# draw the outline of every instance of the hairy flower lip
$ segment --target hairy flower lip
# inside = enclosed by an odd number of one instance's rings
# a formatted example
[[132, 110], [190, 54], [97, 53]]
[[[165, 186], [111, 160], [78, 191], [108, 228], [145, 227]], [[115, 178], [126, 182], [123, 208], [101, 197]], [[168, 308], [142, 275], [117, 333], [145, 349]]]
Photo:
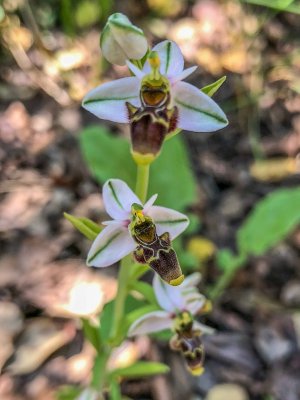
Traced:
[[[94, 241], [88, 254], [87, 261], [87, 265], [102, 268], [113, 264], [136, 249], [137, 244], [131, 236], [128, 227], [131, 221], [131, 206], [135, 203], [143, 205], [140, 200], [128, 186], [126, 183], [118, 179], [110, 179], [103, 185], [103, 200], [106, 211], [113, 219], [109, 221], [104, 221], [105, 228], [99, 234]], [[143, 213], [152, 218], [156, 226], [157, 234], [160, 235], [166, 232], [170, 233], [172, 240], [185, 230], [189, 223], [189, 219], [183, 214], [167, 208], [153, 205], [158, 195], [152, 195], [149, 199], [143, 206]]]
[[[160, 73], [170, 82], [171, 92], [171, 103], [178, 108], [178, 128], [185, 130], [197, 132], [211, 132], [224, 128], [228, 123], [226, 116], [219, 106], [208, 96], [194, 86], [181, 81], [194, 72], [197, 67], [191, 67], [184, 70], [184, 62], [182, 54], [176, 43], [166, 40], [156, 45], [152, 50], [157, 52], [161, 62]], [[121, 123], [129, 123], [128, 113], [126, 106], [126, 101], [136, 107], [141, 107], [140, 93], [141, 81], [151, 70], [148, 60], [141, 71], [134, 65], [127, 60], [128, 67], [135, 76], [124, 78], [101, 85], [87, 94], [83, 100], [82, 106], [100, 118]]]

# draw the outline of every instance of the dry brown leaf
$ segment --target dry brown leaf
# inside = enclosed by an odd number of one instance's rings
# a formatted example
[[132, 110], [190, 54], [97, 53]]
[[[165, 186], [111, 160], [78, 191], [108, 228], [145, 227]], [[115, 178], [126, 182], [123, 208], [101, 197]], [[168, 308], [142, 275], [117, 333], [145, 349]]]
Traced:
[[250, 168], [250, 173], [252, 177], [260, 181], [268, 181], [266, 182], [275, 181], [279, 181], [285, 178], [298, 172], [297, 169], [297, 162], [295, 158], [289, 157], [284, 158], [276, 158], [264, 160], [258, 160], [253, 163]]
[[22, 334], [20, 338], [20, 343], [17, 347], [14, 361], [8, 365], [7, 369], [11, 374], [16, 375], [26, 374], [35, 371], [50, 355], [70, 341], [71, 341], [75, 334], [75, 329], [70, 323], [61, 328], [57, 326], [54, 322], [46, 318], [36, 318], [30, 321]]

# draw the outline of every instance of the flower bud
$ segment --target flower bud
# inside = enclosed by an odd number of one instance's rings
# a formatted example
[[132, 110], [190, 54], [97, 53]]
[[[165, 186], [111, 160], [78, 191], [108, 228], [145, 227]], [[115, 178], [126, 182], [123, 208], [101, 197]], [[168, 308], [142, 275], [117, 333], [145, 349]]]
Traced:
[[131, 23], [129, 19], [124, 15], [120, 13], [115, 13], [110, 16], [101, 34], [100, 45], [104, 57], [113, 64], [121, 65], [125, 65], [126, 61], [130, 59], [137, 60], [141, 59], [146, 53], [148, 48], [148, 44], [143, 32], [143, 31]]

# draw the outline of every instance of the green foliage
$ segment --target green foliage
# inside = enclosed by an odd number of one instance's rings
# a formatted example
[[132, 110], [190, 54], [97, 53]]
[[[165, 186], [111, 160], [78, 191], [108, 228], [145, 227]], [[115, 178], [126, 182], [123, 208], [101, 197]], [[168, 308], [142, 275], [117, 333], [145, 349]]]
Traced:
[[107, 180], [111, 178], [118, 178], [123, 180], [132, 188], [134, 187], [135, 179], [135, 165], [133, 160], [131, 159], [129, 145], [126, 139], [113, 135], [103, 126], [90, 126], [83, 130], [80, 135], [80, 146], [87, 164], [91, 172], [95, 177], [99, 183], [103, 184]]
[[287, 236], [300, 222], [300, 188], [279, 189], [273, 192], [259, 202], [238, 231], [237, 238], [238, 249], [240, 254], [246, 254], [261, 255]]
[[101, 231], [102, 229], [100, 226], [91, 220], [87, 218], [83, 217], [76, 217], [72, 215], [65, 212], [64, 217], [79, 231], [90, 240], [94, 240]]
[[112, 400], [122, 400], [121, 389], [119, 384], [116, 380], [112, 380], [111, 382], [109, 394], [109, 399]]
[[87, 28], [95, 24], [100, 18], [100, 13], [101, 9], [99, 6], [98, 2], [94, 0], [81, 0], [78, 4], [76, 8], [75, 13], [73, 17], [75, 18], [76, 24], [79, 28]]
[[77, 398], [82, 390], [83, 389], [73, 386], [72, 386], [67, 385], [62, 387], [57, 391], [56, 396], [57, 400], [73, 400]]
[[111, 377], [116, 378], [116, 377], [131, 378], [138, 378], [147, 377], [159, 374], [163, 374], [169, 372], [169, 367], [164, 364], [156, 362], [148, 362], [140, 361], [128, 367], [119, 368], [111, 372]]
[[205, 93], [206, 94], [211, 97], [215, 94], [225, 81], [226, 80], [226, 76], [223, 76], [218, 80], [202, 88], [201, 87], [201, 91]]
[[218, 251], [217, 256], [217, 264], [219, 268], [223, 271], [229, 271], [237, 268], [242, 264], [245, 262], [246, 257], [242, 256], [237, 256], [232, 253], [231, 250], [227, 249], [223, 249]]
[[[196, 183], [190, 168], [186, 150], [179, 136], [172, 139], [164, 143], [162, 154], [154, 162], [151, 166], [151, 173], [149, 189], [149, 198], [152, 194], [159, 193], [158, 204], [178, 210], [182, 211], [195, 200], [196, 190]], [[130, 146], [126, 139], [112, 135], [104, 126], [92, 126], [83, 130], [80, 137], [80, 143], [83, 154], [89, 168], [97, 180], [102, 184], [107, 180], [111, 178], [118, 178], [124, 180], [133, 189], [136, 173], [136, 167], [130, 155]]]
[[285, 11], [297, 14], [300, 14], [300, 5], [298, 4], [294, 4], [296, 0], [242, 0], [242, 2], [266, 7], [271, 8], [278, 11]]
[[114, 307], [115, 301], [113, 300], [107, 303], [106, 303], [100, 315], [100, 335], [101, 339], [103, 342], [107, 342], [109, 338], [110, 333], [112, 324], [112, 316], [114, 311]]
[[101, 347], [101, 340], [99, 328], [100, 327], [92, 325], [90, 321], [88, 319], [82, 318], [81, 321], [82, 321], [82, 325], [85, 338], [93, 345], [97, 352], [99, 352]]
[[134, 281], [130, 286], [132, 290], [135, 290], [142, 294], [145, 299], [150, 303], [155, 304], [157, 304], [156, 298], [154, 292], [154, 290], [152, 286], [145, 282], [139, 281]]

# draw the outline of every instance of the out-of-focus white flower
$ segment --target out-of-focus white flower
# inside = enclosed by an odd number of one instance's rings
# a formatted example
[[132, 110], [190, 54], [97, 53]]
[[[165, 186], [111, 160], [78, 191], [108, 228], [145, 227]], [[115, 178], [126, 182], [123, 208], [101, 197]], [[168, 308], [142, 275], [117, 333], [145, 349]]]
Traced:
[[110, 16], [101, 34], [100, 45], [104, 57], [113, 64], [121, 65], [125, 65], [126, 61], [131, 59], [134, 60], [138, 60], [142, 58], [147, 51], [148, 47], [147, 39], [145, 37], [143, 31], [131, 23], [129, 19], [124, 15], [120, 13], [115, 13]]

